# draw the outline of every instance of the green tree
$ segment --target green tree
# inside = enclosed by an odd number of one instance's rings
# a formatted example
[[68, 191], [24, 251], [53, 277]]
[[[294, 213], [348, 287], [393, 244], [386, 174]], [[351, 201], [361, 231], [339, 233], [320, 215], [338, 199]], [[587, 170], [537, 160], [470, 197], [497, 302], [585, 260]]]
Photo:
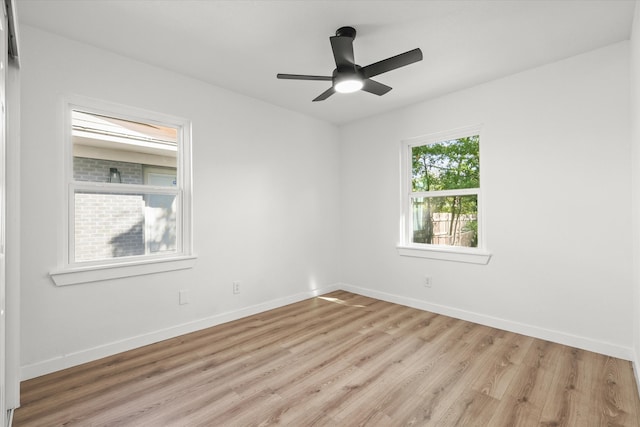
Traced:
[[[412, 191], [419, 192], [472, 188], [479, 188], [479, 136], [475, 135], [416, 147], [412, 147]], [[441, 212], [450, 214], [450, 218], [448, 234], [450, 244], [456, 244], [455, 240], [463, 231], [472, 232], [474, 237], [470, 240], [473, 246], [477, 245], [477, 196], [450, 196], [448, 197], [426, 197], [422, 199], [417, 199], [413, 204], [422, 205], [422, 227], [414, 232], [414, 241], [422, 243], [432, 243], [434, 234], [433, 214]], [[462, 217], [468, 220], [463, 230], [459, 229]]]

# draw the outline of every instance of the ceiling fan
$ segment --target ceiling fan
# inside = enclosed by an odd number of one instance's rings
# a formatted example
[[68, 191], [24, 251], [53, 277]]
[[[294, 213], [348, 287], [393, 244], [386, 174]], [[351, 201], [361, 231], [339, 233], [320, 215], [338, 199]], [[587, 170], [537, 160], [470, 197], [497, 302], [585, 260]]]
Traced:
[[313, 100], [314, 102], [325, 100], [336, 92], [343, 93], [349, 93], [361, 90], [381, 96], [393, 89], [388, 86], [371, 79], [371, 77], [414, 63], [423, 59], [421, 50], [417, 48], [363, 67], [355, 64], [353, 48], [353, 43], [357, 31], [352, 27], [346, 26], [338, 29], [335, 36], [329, 37], [336, 65], [331, 76], [324, 76], [289, 74], [277, 74], [278, 79], [308, 80], [331, 81], [332, 86]]

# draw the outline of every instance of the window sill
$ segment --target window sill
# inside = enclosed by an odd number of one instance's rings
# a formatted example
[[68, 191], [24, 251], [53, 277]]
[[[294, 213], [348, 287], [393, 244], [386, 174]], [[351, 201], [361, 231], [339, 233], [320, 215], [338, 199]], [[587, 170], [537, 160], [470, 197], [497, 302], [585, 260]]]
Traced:
[[164, 258], [107, 265], [72, 267], [51, 272], [50, 275], [56, 286], [64, 286], [137, 276], [193, 268], [198, 258], [194, 256], [180, 256], [178, 257]]
[[424, 258], [439, 260], [486, 265], [490, 261], [492, 254], [482, 250], [472, 249], [454, 248], [450, 247], [444, 248], [438, 248], [410, 246], [397, 246], [397, 248], [399, 255], [404, 256]]

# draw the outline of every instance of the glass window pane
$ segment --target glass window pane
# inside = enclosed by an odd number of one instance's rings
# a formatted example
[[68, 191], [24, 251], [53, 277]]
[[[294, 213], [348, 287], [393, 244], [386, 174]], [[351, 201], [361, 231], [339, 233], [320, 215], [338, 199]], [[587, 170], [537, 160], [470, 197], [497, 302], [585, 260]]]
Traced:
[[412, 211], [413, 219], [412, 242], [426, 244], [471, 247], [478, 247], [477, 195], [465, 195], [463, 196], [437, 197], [428, 197], [412, 198]]
[[168, 168], [161, 168], [147, 165], [143, 165], [142, 172], [143, 170], [144, 183], [145, 185], [162, 186], [177, 187], [177, 173], [176, 169]]
[[72, 109], [73, 179], [77, 181], [106, 182], [133, 184], [152, 184], [146, 182], [145, 169], [151, 167], [164, 169], [176, 177], [177, 163], [178, 128], [148, 123], [143, 123], [79, 111]]
[[411, 148], [412, 168], [412, 191], [416, 192], [473, 188], [479, 188], [479, 135], [434, 143]]
[[75, 206], [75, 251], [74, 258], [75, 262], [102, 260], [121, 257], [156, 254], [167, 252], [176, 253], [176, 194], [119, 194], [82, 191], [76, 191], [74, 196]]

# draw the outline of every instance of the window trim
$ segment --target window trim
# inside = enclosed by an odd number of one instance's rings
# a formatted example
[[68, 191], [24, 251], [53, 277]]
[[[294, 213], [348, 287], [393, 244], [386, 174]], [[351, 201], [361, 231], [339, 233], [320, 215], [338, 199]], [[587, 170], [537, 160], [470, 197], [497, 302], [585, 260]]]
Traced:
[[[49, 273], [56, 286], [62, 286], [142, 275], [191, 268], [195, 265], [197, 257], [193, 255], [192, 240], [192, 166], [191, 143], [191, 124], [190, 120], [147, 110], [79, 96], [68, 96], [63, 100], [64, 188], [64, 199], [62, 217], [62, 249], [59, 253], [57, 268]], [[73, 178], [73, 151], [71, 111], [76, 110], [135, 121], [176, 127], [178, 131], [177, 173], [178, 187], [163, 187], [139, 185], [83, 182], [76, 182]], [[92, 189], [104, 192], [125, 193], [138, 192], [163, 194], [175, 193], [180, 202], [177, 228], [180, 230], [177, 237], [178, 250], [171, 254], [140, 255], [133, 257], [121, 257], [104, 260], [76, 262], [73, 258], [74, 240], [74, 198], [76, 189]]]
[[[475, 135], [479, 135], [482, 142], [482, 125], [473, 125], [442, 132], [438, 132], [403, 140], [400, 144], [400, 159], [401, 193], [400, 202], [401, 202], [399, 231], [400, 241], [397, 246], [398, 254], [404, 256], [478, 264], [487, 264], [491, 258], [491, 254], [486, 248], [484, 204], [482, 199], [482, 185], [478, 188], [434, 191], [428, 192], [413, 192], [411, 187], [412, 175], [411, 148]], [[478, 211], [478, 246], [475, 248], [417, 243], [412, 242], [412, 213], [410, 204], [412, 198], [425, 196], [432, 197], [438, 197], [454, 195], [477, 195]], [[480, 168], [481, 182], [483, 182], [482, 175], [482, 168]], [[482, 152], [482, 143], [479, 148]]]

